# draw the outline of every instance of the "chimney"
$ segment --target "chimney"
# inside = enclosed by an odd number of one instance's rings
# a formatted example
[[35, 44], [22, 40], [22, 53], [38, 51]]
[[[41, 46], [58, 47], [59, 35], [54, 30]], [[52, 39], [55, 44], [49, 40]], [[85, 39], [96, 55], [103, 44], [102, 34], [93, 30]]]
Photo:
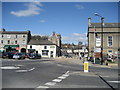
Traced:
[[57, 34], [57, 36], [60, 40], [61, 39], [61, 35], [59, 34]]
[[104, 17], [101, 18], [102, 24], [104, 27]]
[[55, 36], [55, 32], [54, 33], [53, 31], [52, 36]]
[[91, 25], [91, 18], [88, 18], [88, 27], [92, 26]]
[[3, 27], [1, 31], [4, 32], [5, 32], [5, 29]]

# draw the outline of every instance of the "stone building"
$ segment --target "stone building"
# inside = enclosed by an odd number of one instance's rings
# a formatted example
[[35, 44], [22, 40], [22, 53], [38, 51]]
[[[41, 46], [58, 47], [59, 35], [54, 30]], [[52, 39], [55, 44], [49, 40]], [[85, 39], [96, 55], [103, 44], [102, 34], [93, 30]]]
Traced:
[[31, 53], [37, 53], [41, 54], [42, 57], [47, 57], [52, 58], [50, 57], [56, 58], [54, 57], [59, 57], [61, 53], [61, 35], [59, 34], [55, 34], [55, 32], [53, 32], [52, 36], [48, 37], [49, 36], [38, 36], [40, 35], [35, 36], [37, 35], [31, 36], [31, 39], [27, 46], [28, 52]]
[[[101, 48], [103, 48], [103, 52], [102, 50], [103, 55], [111, 55], [116, 56], [118, 55], [118, 51], [120, 48], [120, 24], [118, 23], [104, 23], [103, 21], [103, 29], [101, 23], [91, 23], [91, 18], [88, 18], [88, 43], [89, 57], [92, 57], [90, 56], [94, 57], [94, 52], [96, 52], [100, 54], [101, 56]], [[101, 42], [101, 38], [103, 35], [103, 42]]]
[[6, 52], [13, 51], [22, 52], [26, 52], [27, 51], [26, 48], [27, 50], [27, 45], [30, 40], [31, 36], [31, 32], [29, 31], [7, 31], [4, 29], [3, 28], [0, 32], [0, 50], [1, 52], [5, 51]]
[[38, 53], [42, 56], [40, 57], [46, 57], [51, 58], [51, 57], [55, 58], [56, 57], [58, 53], [56, 52], [57, 50], [57, 45], [47, 40], [35, 39], [32, 38], [28, 44], [27, 47], [29, 53]]
[[54, 31], [52, 34], [52, 36], [50, 36], [48, 40], [57, 45], [57, 49], [58, 57], [61, 56], [61, 35], [60, 34], [56, 34]]

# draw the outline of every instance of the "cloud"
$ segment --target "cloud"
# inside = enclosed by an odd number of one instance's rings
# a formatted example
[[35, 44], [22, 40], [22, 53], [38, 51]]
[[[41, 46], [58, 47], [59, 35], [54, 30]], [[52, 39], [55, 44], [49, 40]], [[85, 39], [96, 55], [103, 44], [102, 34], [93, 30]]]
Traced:
[[29, 16], [38, 15], [44, 10], [40, 8], [43, 6], [40, 2], [31, 2], [23, 5], [27, 6], [26, 7], [26, 9], [25, 10], [13, 11], [9, 12], [12, 14], [19, 17], [25, 16]]
[[87, 43], [87, 34], [85, 33], [73, 33], [67, 36], [62, 36], [62, 41], [65, 42], [69, 42], [74, 43], [74, 41], [77, 45], [79, 41], [83, 42], [85, 44], [86, 41]]
[[84, 9], [84, 6], [76, 4], [75, 7], [79, 10]]
[[45, 23], [47, 21], [45, 20], [40, 20], [41, 23]]

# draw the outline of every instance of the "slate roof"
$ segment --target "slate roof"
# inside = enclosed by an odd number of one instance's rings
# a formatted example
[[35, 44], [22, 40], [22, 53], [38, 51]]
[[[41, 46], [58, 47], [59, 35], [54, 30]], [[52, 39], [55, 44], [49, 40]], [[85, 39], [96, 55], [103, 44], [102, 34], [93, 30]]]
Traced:
[[29, 45], [57, 45], [47, 40], [37, 40], [31, 39], [28, 44]]
[[[120, 29], [120, 23], [104, 23], [104, 28], [118, 28], [119, 27]], [[100, 28], [101, 27], [101, 23], [91, 23], [90, 27], [93, 28], [95, 25], [96, 28]]]
[[28, 31], [3, 31], [5, 32], [1, 31], [0, 30], [0, 34], [28, 34], [30, 32]]

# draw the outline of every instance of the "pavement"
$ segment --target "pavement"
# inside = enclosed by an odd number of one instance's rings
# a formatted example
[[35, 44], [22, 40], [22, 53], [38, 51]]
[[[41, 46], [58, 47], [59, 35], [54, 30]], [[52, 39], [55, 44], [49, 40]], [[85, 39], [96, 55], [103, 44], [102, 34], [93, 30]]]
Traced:
[[[68, 58], [64, 57], [58, 57], [54, 59], [55, 61], [60, 62], [64, 62], [68, 63], [73, 64], [83, 65], [84, 64], [82, 59], [81, 61], [79, 58], [79, 57]], [[89, 62], [89, 66], [98, 67], [112, 68], [118, 68], [118, 64], [116, 63], [109, 63], [107, 67], [104, 63], [103, 65], [97, 64], [93, 64], [93, 63], [89, 61], [88, 64]]]

